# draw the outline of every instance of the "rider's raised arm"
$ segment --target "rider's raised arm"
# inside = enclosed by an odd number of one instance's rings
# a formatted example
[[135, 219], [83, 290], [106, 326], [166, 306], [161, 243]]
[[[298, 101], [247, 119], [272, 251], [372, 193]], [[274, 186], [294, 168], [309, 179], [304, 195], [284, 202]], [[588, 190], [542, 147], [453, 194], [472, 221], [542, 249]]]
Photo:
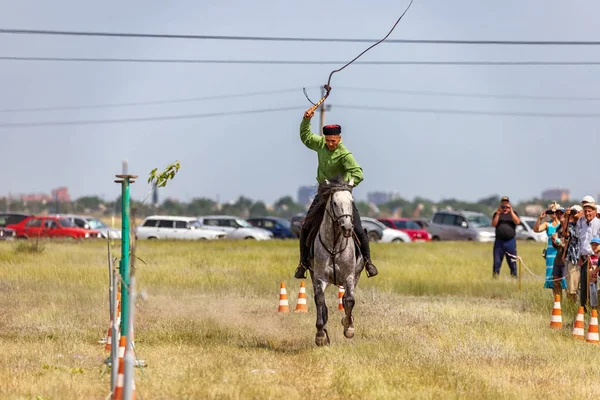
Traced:
[[342, 162], [344, 167], [345, 173], [344, 179], [349, 182], [353, 177], [354, 181], [354, 186], [357, 186], [364, 178], [362, 169], [353, 156], [352, 153], [348, 153], [343, 159]]
[[308, 148], [316, 151], [323, 146], [324, 142], [323, 137], [316, 135], [311, 132], [310, 125], [310, 118], [303, 118], [303, 119], [300, 125], [300, 136], [301, 140]]

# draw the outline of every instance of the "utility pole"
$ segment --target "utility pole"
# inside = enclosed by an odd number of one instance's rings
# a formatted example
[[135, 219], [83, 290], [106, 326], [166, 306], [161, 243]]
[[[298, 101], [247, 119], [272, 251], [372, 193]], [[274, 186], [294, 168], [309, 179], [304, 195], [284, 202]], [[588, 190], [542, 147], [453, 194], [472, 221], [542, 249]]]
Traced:
[[[325, 121], [325, 113], [326, 111], [330, 111], [331, 107], [331, 105], [325, 105], [324, 101], [319, 108], [320, 112], [320, 135], [323, 136], [323, 129]], [[323, 86], [321, 89], [321, 97], [325, 97], [325, 90]]]

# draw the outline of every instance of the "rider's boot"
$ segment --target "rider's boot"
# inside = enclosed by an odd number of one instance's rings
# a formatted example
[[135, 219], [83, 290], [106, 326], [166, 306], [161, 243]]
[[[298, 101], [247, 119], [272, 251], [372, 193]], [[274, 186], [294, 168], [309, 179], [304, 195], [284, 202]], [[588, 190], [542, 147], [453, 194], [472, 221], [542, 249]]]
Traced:
[[300, 261], [295, 273], [294, 277], [297, 279], [306, 279], [306, 272], [308, 268], [309, 264], [309, 250], [306, 245], [306, 241], [308, 234], [308, 229], [303, 226], [300, 230], [300, 235], [299, 239], [300, 245]]
[[378, 271], [375, 265], [372, 263], [370, 255], [370, 246], [366, 229], [364, 229], [361, 235], [357, 229], [356, 233], [360, 241], [360, 246], [361, 252], [363, 256], [366, 273], [369, 278], [377, 275]]

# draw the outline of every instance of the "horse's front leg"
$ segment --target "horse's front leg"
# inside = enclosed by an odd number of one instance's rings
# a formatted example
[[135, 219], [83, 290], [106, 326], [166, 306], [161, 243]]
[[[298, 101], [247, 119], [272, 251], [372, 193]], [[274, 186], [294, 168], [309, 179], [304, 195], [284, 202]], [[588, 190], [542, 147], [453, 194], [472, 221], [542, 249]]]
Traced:
[[355, 288], [355, 278], [352, 274], [347, 277], [345, 284], [345, 292], [342, 299], [343, 304], [345, 313], [345, 316], [343, 317], [341, 322], [344, 327], [344, 336], [349, 339], [354, 337], [355, 330], [354, 329], [352, 312], [355, 304], [354, 290]]
[[313, 279], [314, 295], [316, 307], [316, 316], [317, 314], [316, 324], [317, 332], [315, 338], [315, 342], [317, 346], [328, 345], [330, 342], [326, 327], [328, 316], [328, 312], [326, 304], [324, 291], [327, 285], [327, 283], [321, 279]]

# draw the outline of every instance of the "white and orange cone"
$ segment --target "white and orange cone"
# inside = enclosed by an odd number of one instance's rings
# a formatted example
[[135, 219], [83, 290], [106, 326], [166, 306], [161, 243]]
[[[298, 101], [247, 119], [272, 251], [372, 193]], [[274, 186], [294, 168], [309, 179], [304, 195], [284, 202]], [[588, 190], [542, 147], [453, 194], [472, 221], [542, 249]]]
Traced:
[[306, 290], [305, 286], [304, 281], [301, 281], [301, 284], [298, 296], [297, 303], [295, 308], [295, 312], [308, 312], [307, 305]]
[[[113, 395], [112, 400], [123, 400], [123, 395], [125, 379], [125, 366], [124, 359], [127, 343], [127, 336], [121, 336], [119, 343], [118, 373], [115, 388]], [[132, 382], [132, 400], [135, 400], [136, 397], [135, 392], [135, 380], [131, 376]], [[113, 366], [114, 368], [114, 361]]]
[[557, 329], [562, 328], [562, 316], [561, 312], [560, 295], [555, 295], [555, 296], [550, 325], [553, 328]]
[[340, 286], [338, 290], [338, 310], [340, 311], [344, 311], [343, 300], [343, 295], [345, 294], [345, 290], [344, 288]]
[[[108, 333], [105, 341], [100, 341], [105, 343], [105, 351], [110, 351], [112, 344], [113, 340], [112, 335], [112, 330], [113, 324], [116, 324], [117, 333], [119, 333], [120, 328], [121, 310], [121, 303], [120, 299], [121, 295], [120, 292], [117, 292], [116, 320], [111, 319], [108, 330]], [[116, 339], [115, 337], [115, 343], [119, 340], [118, 334]]]
[[112, 342], [112, 329], [114, 322], [112, 319], [108, 329], [108, 331], [107, 338], [105, 344], [105, 349], [106, 351], [110, 351], [111, 350]]
[[572, 335], [575, 339], [584, 340], [585, 340], [584, 329], [585, 325], [584, 324], [584, 307], [580, 306], [575, 320], [573, 328]]
[[600, 342], [599, 332], [598, 327], [598, 315], [597, 310], [593, 309], [592, 309], [590, 322], [587, 335], [586, 342], [595, 344], [599, 344]]
[[289, 312], [289, 306], [288, 297], [285, 284], [284, 282], [281, 282], [280, 286], [279, 305], [278, 312]]

